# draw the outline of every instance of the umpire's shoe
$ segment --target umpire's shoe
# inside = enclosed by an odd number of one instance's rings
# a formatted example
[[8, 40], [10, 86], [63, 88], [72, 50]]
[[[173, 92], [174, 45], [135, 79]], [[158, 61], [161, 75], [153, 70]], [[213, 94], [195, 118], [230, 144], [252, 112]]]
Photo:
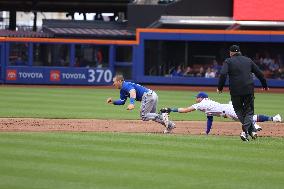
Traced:
[[254, 141], [257, 137], [258, 137], [257, 132], [250, 132], [249, 134]]
[[245, 132], [241, 132], [240, 137], [243, 141], [248, 142], [249, 141], [248, 136]]

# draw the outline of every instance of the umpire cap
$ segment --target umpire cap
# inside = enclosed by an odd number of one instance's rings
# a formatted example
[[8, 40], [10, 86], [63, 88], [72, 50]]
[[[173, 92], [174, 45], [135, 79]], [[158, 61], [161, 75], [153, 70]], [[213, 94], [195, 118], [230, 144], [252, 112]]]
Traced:
[[229, 49], [230, 52], [240, 52], [240, 47], [237, 45], [232, 45]]
[[208, 98], [208, 94], [204, 92], [199, 92], [196, 96], [196, 98]]

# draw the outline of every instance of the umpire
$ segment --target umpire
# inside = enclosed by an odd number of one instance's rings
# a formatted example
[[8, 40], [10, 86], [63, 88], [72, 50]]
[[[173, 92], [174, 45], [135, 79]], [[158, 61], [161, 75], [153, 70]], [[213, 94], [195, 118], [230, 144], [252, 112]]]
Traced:
[[248, 136], [249, 134], [255, 140], [257, 136], [256, 131], [253, 125], [254, 105], [254, 88], [253, 73], [261, 82], [262, 86], [264, 90], [268, 90], [268, 86], [263, 74], [255, 63], [249, 58], [242, 55], [239, 46], [235, 45], [232, 45], [229, 50], [230, 52], [230, 58], [227, 58], [224, 63], [221, 71], [218, 86], [217, 92], [221, 93], [225, 84], [227, 75], [229, 75], [229, 86], [231, 97], [232, 103], [235, 111], [239, 119], [242, 124], [242, 129], [243, 131], [240, 136], [243, 141], [249, 141]]

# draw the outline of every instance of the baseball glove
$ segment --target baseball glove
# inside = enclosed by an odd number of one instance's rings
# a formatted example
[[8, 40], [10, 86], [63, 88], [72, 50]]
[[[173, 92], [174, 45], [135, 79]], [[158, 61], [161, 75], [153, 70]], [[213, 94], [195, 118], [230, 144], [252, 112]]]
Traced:
[[162, 108], [161, 110], [160, 108], [160, 113], [166, 113], [170, 114], [171, 110], [171, 108]]

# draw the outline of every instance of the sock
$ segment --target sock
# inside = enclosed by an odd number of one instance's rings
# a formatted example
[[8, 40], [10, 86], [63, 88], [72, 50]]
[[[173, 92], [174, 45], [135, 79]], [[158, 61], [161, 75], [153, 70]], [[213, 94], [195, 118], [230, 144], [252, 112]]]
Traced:
[[264, 122], [269, 121], [273, 121], [273, 117], [265, 115], [258, 115], [257, 118], [257, 122]]

